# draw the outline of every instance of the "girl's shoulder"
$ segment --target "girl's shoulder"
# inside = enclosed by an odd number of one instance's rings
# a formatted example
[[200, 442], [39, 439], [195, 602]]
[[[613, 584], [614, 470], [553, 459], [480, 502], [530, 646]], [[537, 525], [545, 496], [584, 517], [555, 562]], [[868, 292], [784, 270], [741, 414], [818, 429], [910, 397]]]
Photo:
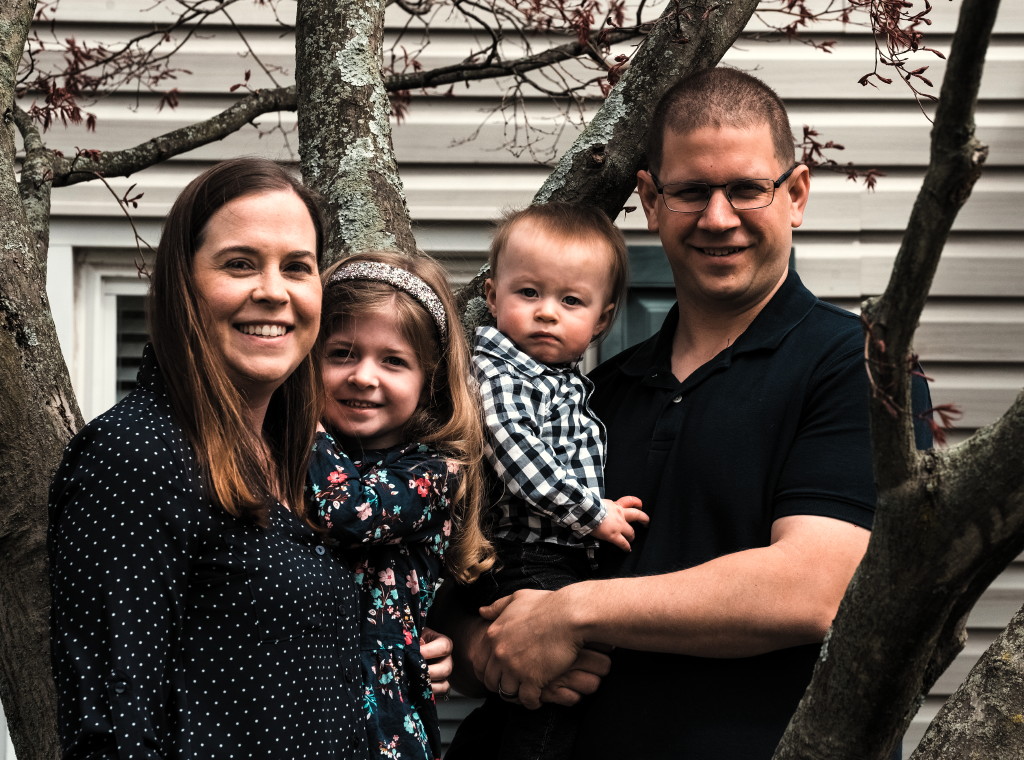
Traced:
[[386, 449], [374, 450], [353, 450], [351, 446], [347, 447], [328, 432], [317, 432], [310, 464], [310, 475], [315, 478], [320, 471], [325, 468], [330, 471], [341, 468], [364, 480], [371, 479], [399, 477], [406, 478], [429, 477], [433, 480], [448, 479], [459, 476], [462, 467], [441, 448], [431, 444], [419, 442], [406, 442]]
[[444, 472], [450, 471], [456, 465], [439, 449], [429, 444], [417, 442], [408, 442], [377, 452], [366, 452], [363, 461], [368, 464], [374, 463], [379, 467], [391, 468], [398, 466], [408, 469], [416, 468], [429, 471]]

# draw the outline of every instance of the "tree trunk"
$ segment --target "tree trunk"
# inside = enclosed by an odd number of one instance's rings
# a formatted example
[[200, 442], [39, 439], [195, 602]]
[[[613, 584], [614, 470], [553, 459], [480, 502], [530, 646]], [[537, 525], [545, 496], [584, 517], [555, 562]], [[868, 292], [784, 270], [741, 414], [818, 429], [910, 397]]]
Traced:
[[379, 249], [395, 249], [412, 253], [416, 248], [401, 181], [395, 161], [389, 120], [390, 104], [382, 76], [383, 17], [386, 0], [299, 0], [296, 29], [296, 79], [298, 102], [299, 148], [304, 179], [324, 196], [333, 228], [327, 246], [329, 258], [337, 258], [345, 253]]
[[648, 127], [655, 107], [665, 92], [685, 75], [714, 67], [735, 42], [753, 14], [759, 0], [676, 0], [670, 3], [654, 25], [620, 81], [612, 90], [602, 107], [560, 161], [534, 199], [535, 204], [550, 200], [562, 200], [601, 207], [613, 220], [620, 212], [636, 185], [636, 172], [644, 166]]
[[1024, 747], [1024, 608], [1022, 608], [976, 664], [966, 680], [950, 698], [935, 718], [910, 760], [995, 760], [999, 758], [1019, 758]]
[[880, 498], [869, 548], [844, 598], [809, 687], [774, 758], [869, 759], [887, 757], [901, 738], [923, 698], [962, 645], [965, 617], [989, 582], [1024, 548], [1024, 474], [1012, 455], [1024, 446], [1024, 393], [999, 422], [951, 450], [915, 451], [909, 400], [910, 343], [949, 229], [979, 174], [987, 150], [975, 141], [973, 114], [987, 45], [999, 4], [990, 0], [964, 0], [939, 100], [932, 135], [931, 164], [911, 216], [886, 294], [864, 307], [867, 330], [868, 368], [876, 390], [871, 405], [876, 480]]
[[[32, 0], [19, 0], [0, 8], [0, 103], [7, 128], [0, 131], [0, 240], [4, 241], [4, 266], [0, 268], [0, 421], [0, 505], [0, 666], [0, 695], [18, 760], [49, 760], [59, 755], [56, 729], [55, 696], [49, 661], [49, 590], [45, 543], [47, 520], [46, 507], [49, 482], [64, 447], [81, 422], [59, 346], [45, 294], [45, 280], [40, 256], [46, 245], [35, 236], [15, 179], [14, 108], [14, 81], [35, 5]], [[48, 207], [48, 186], [31, 188], [31, 208]]]

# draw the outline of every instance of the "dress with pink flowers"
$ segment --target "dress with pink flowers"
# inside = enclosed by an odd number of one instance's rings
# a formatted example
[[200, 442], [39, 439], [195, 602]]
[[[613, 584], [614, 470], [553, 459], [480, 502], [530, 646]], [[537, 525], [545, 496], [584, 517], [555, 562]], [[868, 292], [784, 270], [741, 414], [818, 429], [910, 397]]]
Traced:
[[441, 750], [438, 722], [425, 662], [420, 653], [419, 637], [438, 586], [452, 525], [450, 503], [458, 487], [458, 468], [436, 450], [419, 443], [407, 444], [381, 451], [360, 452], [358, 460], [348, 456], [331, 435], [318, 432], [308, 473], [315, 516], [344, 547], [360, 587], [360, 642], [363, 684], [363, 706], [366, 717], [370, 756], [396, 760], [440, 758]]

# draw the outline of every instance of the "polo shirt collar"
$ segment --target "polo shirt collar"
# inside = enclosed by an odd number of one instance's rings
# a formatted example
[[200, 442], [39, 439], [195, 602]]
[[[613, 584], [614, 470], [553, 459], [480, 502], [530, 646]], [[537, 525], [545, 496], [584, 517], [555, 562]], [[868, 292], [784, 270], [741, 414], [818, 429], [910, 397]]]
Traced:
[[524, 376], [538, 377], [555, 373], [563, 373], [571, 370], [575, 364], [568, 364], [550, 365], [537, 361], [521, 350], [506, 336], [495, 327], [485, 325], [477, 328], [474, 352], [483, 354], [506, 364]]
[[[791, 269], [781, 287], [729, 349], [725, 350], [707, 364], [728, 366], [734, 356], [751, 351], [776, 349], [788, 333], [806, 317], [818, 300], [803, 284], [796, 272]], [[641, 344], [633, 354], [621, 366], [622, 371], [629, 375], [640, 377], [651, 373], [652, 377], [667, 373], [671, 378], [671, 349], [679, 317], [678, 303], [674, 303], [667, 315], [659, 332], [653, 338]]]

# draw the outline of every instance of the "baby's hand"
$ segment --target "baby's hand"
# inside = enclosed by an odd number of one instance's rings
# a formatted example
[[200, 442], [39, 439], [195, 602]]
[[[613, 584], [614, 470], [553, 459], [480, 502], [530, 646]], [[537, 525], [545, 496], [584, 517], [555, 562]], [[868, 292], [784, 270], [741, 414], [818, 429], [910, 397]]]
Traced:
[[606, 509], [605, 519], [591, 532], [592, 536], [610, 543], [627, 552], [631, 550], [630, 544], [635, 539], [635, 532], [630, 523], [637, 522], [645, 524], [649, 522], [649, 516], [641, 510], [642, 503], [638, 498], [631, 496], [624, 496], [614, 501], [606, 499], [601, 500]]

